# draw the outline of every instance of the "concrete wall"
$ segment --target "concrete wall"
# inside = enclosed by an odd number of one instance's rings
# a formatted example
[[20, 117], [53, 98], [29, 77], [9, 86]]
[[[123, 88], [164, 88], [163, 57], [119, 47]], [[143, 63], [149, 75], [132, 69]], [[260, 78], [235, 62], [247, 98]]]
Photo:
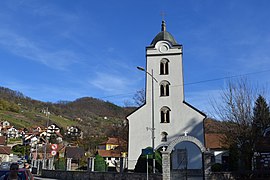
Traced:
[[[122, 173], [102, 172], [97, 172], [77, 171], [64, 171], [46, 170], [42, 170], [42, 177], [47, 178], [52, 178], [62, 180], [73, 180], [77, 179], [86, 180], [120, 180], [118, 179], [125, 180], [146, 180], [147, 178], [146, 174], [142, 173]], [[157, 174], [153, 175], [154, 174], [149, 174], [149, 180], [162, 180], [162, 176], [161, 174]]]

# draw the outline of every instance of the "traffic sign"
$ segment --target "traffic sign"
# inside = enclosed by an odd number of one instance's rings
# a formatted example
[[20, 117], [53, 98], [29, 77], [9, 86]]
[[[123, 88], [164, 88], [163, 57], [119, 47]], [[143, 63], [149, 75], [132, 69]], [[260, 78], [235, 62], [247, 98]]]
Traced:
[[52, 156], [54, 156], [58, 153], [54, 150], [52, 150], [51, 153]]
[[58, 144], [52, 144], [51, 147], [51, 149], [56, 150], [58, 146], [56, 145]]
[[142, 149], [142, 155], [149, 155], [153, 154], [153, 149], [151, 148], [145, 148], [147, 149]]

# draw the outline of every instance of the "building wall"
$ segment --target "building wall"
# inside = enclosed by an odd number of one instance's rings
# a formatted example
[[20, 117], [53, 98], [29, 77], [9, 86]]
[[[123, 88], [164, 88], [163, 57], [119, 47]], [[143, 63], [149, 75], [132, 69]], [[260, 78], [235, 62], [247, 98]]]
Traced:
[[[147, 61], [146, 69], [150, 74], [153, 68], [153, 76], [157, 79], [158, 83], [154, 82], [154, 97], [155, 143], [155, 147], [161, 144], [162, 137], [160, 133], [165, 132], [168, 134], [167, 139], [168, 142], [180, 135], [184, 135], [184, 132], [188, 132], [188, 134], [197, 138], [204, 144], [203, 127], [203, 123], [204, 115], [188, 105], [187, 103], [184, 103], [184, 95], [182, 63], [182, 46], [172, 46], [167, 42], [163, 41], [159, 41], [154, 48], [148, 47], [146, 51]], [[151, 131], [147, 130], [147, 127], [152, 128], [152, 77], [146, 74], [146, 104], [140, 108], [129, 116], [127, 118], [129, 121], [129, 154], [128, 152], [129, 160], [129, 169], [134, 169], [137, 160], [140, 155], [143, 148], [150, 147], [152, 146], [152, 136]], [[170, 123], [161, 123], [160, 109], [165, 106], [170, 108]], [[160, 97], [160, 82], [164, 80], [170, 82], [169, 95], [170, 96]], [[160, 75], [160, 62], [163, 57], [169, 60], [169, 75]], [[163, 46], [171, 47], [165, 52], [163, 52], [158, 49]]]

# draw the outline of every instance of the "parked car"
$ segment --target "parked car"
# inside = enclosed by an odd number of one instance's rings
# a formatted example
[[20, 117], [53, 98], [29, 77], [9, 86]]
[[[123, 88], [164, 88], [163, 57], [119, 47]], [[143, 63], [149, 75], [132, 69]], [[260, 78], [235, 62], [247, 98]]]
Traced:
[[0, 166], [0, 169], [6, 170], [5, 169], [9, 170], [10, 168], [11, 163], [9, 162], [2, 162]]
[[34, 178], [32, 174], [29, 170], [30, 169], [19, 169], [17, 170], [0, 170], [0, 180], [4, 180], [9, 178], [8, 177], [11, 173], [15, 174], [15, 177], [17, 174], [18, 179], [23, 180], [34, 180]]

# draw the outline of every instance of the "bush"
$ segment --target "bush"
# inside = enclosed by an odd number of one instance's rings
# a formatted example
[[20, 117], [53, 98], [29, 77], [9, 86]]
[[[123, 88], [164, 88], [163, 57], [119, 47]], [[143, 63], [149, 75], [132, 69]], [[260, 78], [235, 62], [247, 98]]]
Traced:
[[[136, 172], [146, 173], [147, 165], [147, 156], [141, 154], [138, 160], [134, 170]], [[155, 151], [155, 167], [156, 171], [161, 173], [162, 171], [162, 160], [161, 155], [159, 151]], [[153, 172], [153, 155], [148, 155], [148, 168], [149, 172]], [[147, 149], [150, 148], [149, 146]]]
[[216, 163], [211, 166], [211, 171], [214, 172], [221, 172], [222, 170], [222, 164], [218, 163]]
[[107, 165], [105, 161], [101, 156], [97, 154], [95, 157], [94, 162], [94, 170], [96, 171], [103, 172], [107, 171]]
[[58, 158], [55, 162], [55, 168], [58, 170], [65, 170], [65, 158]]

